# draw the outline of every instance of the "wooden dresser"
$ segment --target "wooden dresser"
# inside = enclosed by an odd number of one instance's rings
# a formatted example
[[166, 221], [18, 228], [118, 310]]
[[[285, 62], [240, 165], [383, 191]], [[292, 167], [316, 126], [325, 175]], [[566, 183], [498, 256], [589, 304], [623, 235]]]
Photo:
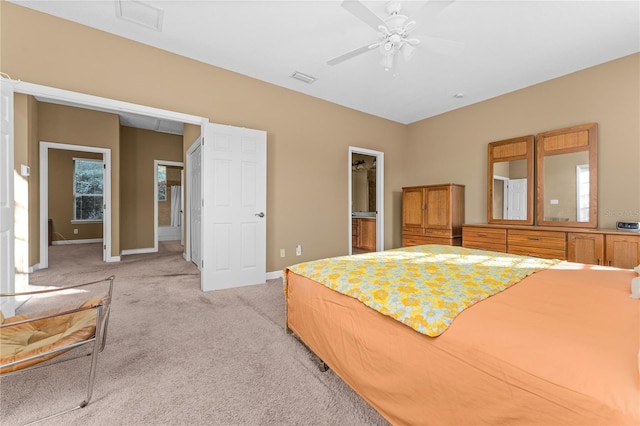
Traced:
[[462, 224], [464, 220], [464, 186], [456, 184], [441, 184], [422, 186], [404, 187], [402, 198], [402, 246], [409, 246], [429, 244], [462, 245]]
[[563, 228], [534, 226], [476, 224], [472, 225], [463, 225], [463, 246], [465, 247], [546, 258], [552, 258], [581, 263], [611, 266], [622, 268], [632, 268], [640, 264], [640, 234], [615, 230], [597, 229]]

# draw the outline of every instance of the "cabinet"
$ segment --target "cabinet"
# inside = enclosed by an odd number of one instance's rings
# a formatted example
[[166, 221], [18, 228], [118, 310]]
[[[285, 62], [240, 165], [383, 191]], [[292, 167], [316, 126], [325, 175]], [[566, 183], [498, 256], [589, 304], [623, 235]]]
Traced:
[[622, 268], [633, 268], [640, 264], [640, 235], [606, 235], [605, 240], [605, 253], [606, 265]]
[[409, 246], [426, 244], [462, 245], [462, 224], [464, 220], [464, 186], [456, 184], [435, 185], [408, 187], [403, 188], [402, 203], [402, 246]]
[[605, 254], [604, 241], [605, 235], [601, 234], [585, 233], [577, 233], [573, 232], [568, 234], [567, 243], [567, 260], [573, 262], [601, 265], [605, 262], [604, 252]]
[[463, 243], [464, 247], [540, 257], [558, 259], [587, 264], [603, 265], [629, 269], [640, 264], [640, 234], [614, 230], [598, 229], [594, 230], [590, 229], [563, 228], [536, 226], [499, 225], [487, 224], [475, 224], [473, 225], [463, 225]]
[[376, 251], [376, 218], [352, 218], [352, 247], [369, 251]]

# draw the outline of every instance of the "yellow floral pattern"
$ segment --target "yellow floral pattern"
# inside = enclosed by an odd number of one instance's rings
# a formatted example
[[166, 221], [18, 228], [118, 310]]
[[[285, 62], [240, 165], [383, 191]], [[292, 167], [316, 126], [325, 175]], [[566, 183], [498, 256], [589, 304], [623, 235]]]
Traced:
[[438, 336], [446, 330], [458, 314], [468, 307], [507, 288], [537, 271], [551, 267], [561, 261], [441, 245], [423, 245], [379, 252], [331, 258], [297, 264], [287, 268], [300, 275], [305, 276], [334, 290], [359, 300], [366, 305], [411, 327], [421, 333], [431, 336]]

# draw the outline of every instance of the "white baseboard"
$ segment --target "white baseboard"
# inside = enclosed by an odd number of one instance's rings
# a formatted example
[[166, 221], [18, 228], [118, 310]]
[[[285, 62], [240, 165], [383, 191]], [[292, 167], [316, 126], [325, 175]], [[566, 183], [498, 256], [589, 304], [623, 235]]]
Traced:
[[266, 279], [268, 280], [282, 278], [283, 274], [283, 272], [282, 270], [278, 270], [278, 271], [267, 272], [266, 275]]
[[40, 263], [34, 265], [29, 267], [28, 272], [28, 273], [32, 273], [37, 271], [41, 269], [43, 269]]
[[121, 257], [119, 256], [108, 256], [106, 260], [106, 262], [119, 262], [121, 261]]
[[52, 245], [57, 245], [78, 244], [98, 243], [102, 243], [103, 241], [102, 237], [97, 239], [90, 239], [68, 240], [60, 240], [52, 241]]
[[150, 253], [154, 253], [158, 251], [156, 248], [151, 247], [151, 248], [130, 249], [124, 250], [121, 251], [121, 255], [143, 254]]

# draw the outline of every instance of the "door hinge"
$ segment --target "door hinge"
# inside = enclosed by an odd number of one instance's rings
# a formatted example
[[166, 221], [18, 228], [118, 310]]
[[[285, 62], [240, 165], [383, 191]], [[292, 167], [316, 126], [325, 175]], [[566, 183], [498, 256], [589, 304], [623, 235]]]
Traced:
[[204, 260], [201, 260], [201, 270], [204, 266]]
[[103, 250], [106, 250], [106, 245], [103, 245]]

